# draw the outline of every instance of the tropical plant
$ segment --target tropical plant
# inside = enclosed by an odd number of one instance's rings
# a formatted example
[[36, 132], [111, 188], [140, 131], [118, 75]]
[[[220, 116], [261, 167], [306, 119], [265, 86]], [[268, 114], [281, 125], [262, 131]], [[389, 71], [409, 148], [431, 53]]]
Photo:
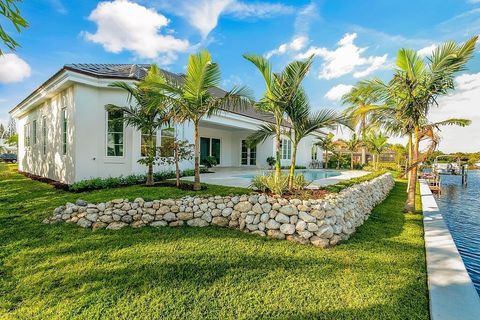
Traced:
[[199, 131], [199, 123], [202, 118], [211, 116], [219, 113], [228, 106], [230, 108], [245, 108], [251, 105], [253, 101], [250, 91], [245, 87], [235, 87], [231, 90], [227, 92], [218, 89], [221, 81], [221, 77], [219, 65], [213, 62], [210, 54], [206, 49], [194, 55], [190, 55], [186, 69], [186, 73], [181, 80], [171, 78], [166, 81], [147, 81], [146, 87], [157, 92], [164, 97], [165, 97], [172, 107], [174, 116], [174, 122], [179, 123], [189, 121], [193, 122], [194, 132], [194, 168], [195, 174], [193, 188], [195, 190], [201, 190], [200, 179], [200, 154]]
[[[296, 94], [292, 104], [287, 106], [286, 111], [290, 125], [283, 130], [283, 134], [292, 142], [292, 151], [288, 186], [292, 190], [294, 183], [297, 149], [300, 142], [309, 135], [315, 135], [319, 137], [321, 134], [320, 129], [332, 130], [341, 124], [346, 124], [344, 117], [333, 110], [329, 109], [323, 109], [312, 114], [308, 99], [303, 89], [299, 87], [299, 91]], [[277, 130], [276, 126], [272, 124], [264, 124], [254, 133], [248, 139], [253, 144], [263, 141], [276, 134]]]
[[201, 162], [205, 167], [210, 169], [218, 164], [216, 157], [212, 156], [206, 156]]
[[318, 140], [315, 144], [320, 147], [324, 150], [324, 168], [327, 168], [328, 166], [329, 152], [333, 152], [335, 149], [335, 145], [333, 139], [334, 138], [334, 134], [333, 133], [329, 133], [325, 135], [318, 138]]
[[[374, 125], [374, 121], [372, 121], [372, 115], [380, 106], [378, 103], [380, 97], [371, 82], [367, 80], [358, 82], [351, 90], [342, 97], [342, 103], [348, 106], [343, 113], [350, 119], [352, 127], [357, 128], [361, 140], [366, 140], [367, 130]], [[361, 164], [366, 164], [366, 146], [362, 146]]]
[[277, 195], [281, 195], [289, 191], [302, 190], [310, 184], [310, 182], [306, 181], [303, 174], [295, 175], [293, 181], [293, 187], [289, 188], [289, 181], [290, 179], [288, 175], [281, 174], [279, 178], [274, 172], [270, 174], [260, 175], [256, 176], [252, 179], [251, 186], [252, 187], [262, 192], [266, 192], [269, 191]]
[[[27, 21], [22, 17], [17, 5], [20, 0], [0, 0], [0, 15], [4, 16], [8, 20], [12, 23], [17, 32], [20, 32], [22, 27], [23, 28], [29, 27]], [[15, 40], [7, 33], [2, 25], [0, 25], [0, 38], [4, 44], [11, 50], [14, 50], [21, 45]], [[0, 56], [4, 54], [0, 47]]]
[[436, 48], [431, 56], [424, 60], [416, 51], [409, 49], [400, 49], [397, 55], [396, 68], [393, 78], [388, 84], [383, 84], [379, 81], [375, 81], [377, 89], [375, 96], [380, 93], [386, 105], [390, 107], [379, 113], [391, 113], [395, 119], [394, 126], [403, 133], [409, 135], [409, 142], [411, 155], [407, 171], [409, 180], [407, 201], [405, 207], [405, 212], [415, 212], [415, 191], [417, 179], [418, 165], [420, 161], [419, 145], [422, 135], [422, 128], [429, 125], [427, 117], [431, 108], [438, 105], [438, 97], [446, 94], [455, 88], [454, 76], [459, 72], [465, 70], [467, 62], [473, 57], [478, 35], [461, 44], [449, 41]]
[[276, 161], [275, 157], [270, 156], [268, 157], [267, 157], [266, 161], [268, 165], [270, 168], [271, 170], [276, 163]]
[[350, 139], [345, 141], [345, 147], [350, 153], [351, 158], [350, 169], [353, 170], [354, 168], [354, 152], [358, 150], [358, 148], [363, 147], [363, 143], [358, 137], [356, 133], [353, 133], [350, 138]]
[[374, 133], [375, 132], [371, 132], [366, 135], [365, 143], [367, 147], [373, 155], [374, 169], [378, 171], [378, 164], [380, 155], [388, 148], [388, 137], [382, 134], [382, 132]]
[[[275, 120], [275, 124], [269, 127], [274, 129], [275, 135], [275, 156], [276, 160], [275, 173], [279, 178], [281, 174], [281, 137], [284, 118], [288, 108], [293, 107], [297, 94], [302, 90], [299, 90], [301, 83], [306, 76], [313, 62], [313, 55], [304, 61], [294, 61], [290, 63], [279, 73], [274, 73], [270, 62], [262, 56], [250, 54], [245, 54], [244, 58], [253, 63], [257, 68], [263, 77], [265, 84], [265, 92], [262, 98], [255, 106], [262, 111], [267, 112], [273, 115]], [[269, 129], [266, 127], [262, 127], [259, 130]]]
[[122, 89], [128, 93], [127, 102], [129, 106], [120, 106], [113, 104], [106, 104], [107, 111], [121, 112], [123, 116], [122, 122], [114, 125], [123, 125], [123, 122], [137, 129], [145, 137], [147, 142], [146, 155], [137, 162], [148, 166], [147, 174], [146, 185], [154, 185], [153, 172], [153, 167], [157, 158], [156, 135], [158, 129], [170, 122], [171, 115], [169, 111], [167, 102], [162, 95], [150, 90], [146, 90], [142, 87], [146, 81], [155, 81], [163, 77], [156, 65], [152, 65], [145, 79], [136, 84], [132, 85], [122, 81], [113, 82], [110, 86], [116, 88]]
[[397, 165], [398, 166], [402, 165], [402, 161], [403, 163], [406, 158], [407, 160], [408, 154], [407, 147], [401, 144], [397, 143], [398, 144], [393, 144], [390, 148], [395, 154], [395, 162]]

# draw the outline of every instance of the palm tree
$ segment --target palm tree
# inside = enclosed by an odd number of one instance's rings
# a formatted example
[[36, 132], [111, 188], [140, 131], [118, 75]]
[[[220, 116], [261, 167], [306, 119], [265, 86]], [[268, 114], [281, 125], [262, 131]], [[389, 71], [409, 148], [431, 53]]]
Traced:
[[147, 174], [146, 185], [154, 185], [153, 174], [153, 166], [156, 160], [156, 151], [155, 138], [157, 130], [170, 121], [170, 114], [165, 99], [160, 95], [154, 92], [146, 90], [142, 88], [145, 82], [161, 77], [160, 71], [156, 65], [152, 65], [147, 75], [145, 80], [141, 81], [133, 86], [125, 82], [120, 81], [114, 82], [109, 86], [122, 89], [128, 93], [127, 101], [130, 106], [120, 106], [112, 104], [107, 104], [105, 108], [109, 111], [121, 112], [123, 115], [121, 126], [124, 123], [133, 127], [140, 131], [142, 135], [146, 136], [148, 145], [146, 156], [137, 162], [147, 165]]
[[370, 132], [366, 137], [365, 143], [370, 151], [373, 155], [374, 169], [378, 170], [379, 157], [388, 147], [388, 137], [382, 134], [382, 132], [374, 133], [375, 132]]
[[288, 108], [293, 105], [302, 82], [309, 70], [313, 61], [313, 56], [304, 61], [296, 61], [289, 63], [281, 73], [274, 73], [270, 62], [262, 56], [250, 54], [245, 54], [244, 58], [253, 63], [257, 68], [263, 77], [265, 84], [265, 92], [263, 97], [256, 105], [257, 108], [265, 112], [271, 113], [274, 117], [275, 121], [275, 149], [276, 157], [275, 174], [278, 179], [281, 174], [281, 131], [284, 117]]
[[396, 107], [396, 116], [400, 121], [404, 129], [408, 132], [413, 132], [411, 158], [408, 170], [409, 176], [408, 196], [405, 208], [405, 212], [415, 212], [415, 193], [419, 160], [419, 146], [422, 127], [428, 124], [427, 116], [431, 107], [436, 106], [438, 97], [446, 94], [455, 88], [454, 77], [457, 73], [465, 69], [466, 64], [473, 56], [478, 35], [460, 45], [454, 42], [447, 42], [437, 48], [426, 61], [419, 56], [416, 51], [409, 49], [399, 49], [396, 62], [397, 68], [393, 78], [388, 85], [387, 94], [387, 100], [391, 101]]
[[172, 106], [173, 110], [173, 118], [176, 123], [182, 123], [186, 121], [192, 121], [194, 129], [194, 182], [193, 187], [195, 191], [201, 189], [199, 172], [200, 160], [199, 131], [199, 123], [201, 119], [219, 113], [228, 106], [231, 108], [244, 108], [250, 106], [253, 101], [249, 90], [245, 87], [235, 87], [231, 90], [227, 92], [219, 90], [221, 79], [220, 69], [218, 64], [213, 62], [210, 54], [206, 49], [197, 54], [189, 56], [186, 73], [181, 80], [176, 80], [172, 78], [167, 81], [148, 81], [146, 85], [149, 89], [154, 90], [167, 99]]
[[324, 169], [328, 168], [328, 158], [329, 152], [333, 152], [335, 149], [335, 145], [333, 141], [334, 135], [333, 133], [328, 133], [328, 134], [321, 137], [319, 139], [316, 145], [320, 147], [324, 150], [324, 159], [325, 157], [324, 165]]
[[352, 171], [354, 167], [354, 152], [359, 148], [363, 146], [363, 142], [359, 139], [356, 133], [353, 133], [350, 139], [346, 141], [345, 140], [345, 145], [346, 149], [350, 151], [351, 159], [351, 163], [350, 165]]
[[[353, 127], [358, 127], [358, 132], [362, 140], [365, 140], [368, 129], [372, 126], [371, 115], [379, 106], [377, 104], [379, 97], [371, 81], [359, 81], [349, 92], [342, 97], [342, 102], [344, 105], [348, 105], [344, 112], [351, 120]], [[366, 147], [362, 146], [362, 156], [361, 160], [362, 164], [366, 164]]]
[[[289, 189], [293, 189], [294, 182], [297, 150], [301, 140], [311, 134], [320, 135], [320, 129], [327, 129], [334, 130], [339, 124], [347, 125], [344, 117], [333, 110], [329, 109], [325, 109], [312, 113], [307, 96], [302, 88], [300, 88], [292, 105], [287, 106], [286, 111], [291, 127], [284, 129], [283, 133], [292, 143], [292, 154], [288, 180]], [[272, 124], [267, 124], [262, 126], [248, 138], [250, 144], [256, 144], [262, 142], [276, 134], [276, 127]]]

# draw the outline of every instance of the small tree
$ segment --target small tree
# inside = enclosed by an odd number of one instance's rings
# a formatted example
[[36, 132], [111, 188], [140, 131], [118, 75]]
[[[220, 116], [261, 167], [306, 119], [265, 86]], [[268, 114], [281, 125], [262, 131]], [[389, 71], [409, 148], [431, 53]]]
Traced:
[[189, 160], [193, 159], [194, 155], [194, 144], [190, 144], [187, 140], [178, 140], [176, 136], [175, 137], [170, 144], [161, 147], [160, 154], [165, 153], [164, 148], [169, 148], [173, 153], [173, 157], [160, 157], [160, 161], [164, 164], [170, 165], [174, 164], [176, 173], [176, 186], [179, 187], [180, 185], [180, 178], [181, 174], [180, 169], [180, 162], [185, 160]]
[[366, 143], [369, 149], [372, 153], [374, 158], [374, 169], [378, 171], [378, 165], [380, 154], [382, 154], [388, 147], [388, 137], [384, 135], [380, 132], [377, 134], [370, 132], [366, 138]]
[[319, 138], [319, 141], [315, 144], [320, 147], [324, 150], [325, 159], [324, 162], [324, 169], [328, 168], [328, 160], [329, 152], [332, 152], [335, 148], [333, 140], [334, 136], [333, 133], [328, 133], [328, 134], [324, 136]]
[[345, 145], [346, 149], [350, 151], [351, 158], [350, 165], [351, 170], [353, 170], [354, 166], [354, 152], [363, 145], [363, 143], [358, 137], [356, 133], [353, 133], [350, 139], [350, 140], [345, 141]]

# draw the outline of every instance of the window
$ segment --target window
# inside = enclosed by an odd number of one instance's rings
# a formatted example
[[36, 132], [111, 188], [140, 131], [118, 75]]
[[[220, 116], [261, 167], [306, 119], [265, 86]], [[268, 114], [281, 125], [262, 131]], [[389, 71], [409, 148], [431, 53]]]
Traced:
[[67, 119], [66, 108], [63, 108], [62, 111], [62, 118], [61, 116], [62, 122], [62, 137], [62, 154], [65, 155], [66, 155], [67, 151]]
[[291, 153], [292, 149], [291, 142], [289, 139], [282, 139], [281, 142], [281, 159], [286, 160], [290, 160], [291, 158]]
[[46, 116], [43, 116], [42, 121], [42, 150], [44, 156], [46, 154], [47, 144], [47, 129]]
[[124, 134], [123, 111], [108, 111], [107, 114], [107, 156], [118, 157], [122, 157], [124, 154]]
[[161, 129], [161, 156], [164, 157], [173, 157], [174, 155], [175, 130], [174, 128], [170, 127], [166, 128]]
[[220, 164], [221, 143], [220, 139], [212, 138], [201, 137], [200, 140], [200, 163], [203, 163], [206, 158], [207, 157], [212, 156], [216, 158], [217, 164]]
[[32, 125], [33, 144], [34, 146], [37, 142], [37, 120], [33, 120]]
[[256, 165], [256, 146], [251, 148], [247, 146], [246, 140], [242, 140], [241, 145], [242, 143], [241, 152], [241, 164], [244, 165]]
[[26, 148], [30, 147], [30, 141], [31, 135], [30, 124], [28, 123], [24, 125], [24, 147]]
[[[155, 132], [151, 138], [150, 136], [150, 135], [143, 132], [142, 131], [141, 138], [141, 156], [144, 157], [148, 156], [150, 147], [152, 142], [153, 142], [153, 150], [154, 148], [155, 154], [156, 152], [156, 144], [157, 146], [156, 139], [156, 132]], [[149, 139], [152, 138], [153, 141]]]
[[318, 150], [317, 146], [313, 145], [311, 151], [311, 160], [318, 160]]

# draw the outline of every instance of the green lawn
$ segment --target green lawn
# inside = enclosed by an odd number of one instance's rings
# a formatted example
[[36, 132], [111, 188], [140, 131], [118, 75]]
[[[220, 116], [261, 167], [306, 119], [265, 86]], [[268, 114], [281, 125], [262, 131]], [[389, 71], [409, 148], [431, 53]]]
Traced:
[[[166, 188], [147, 188], [139, 186], [79, 194], [71, 194], [53, 189], [47, 185], [29, 180], [15, 172], [13, 166], [0, 165], [0, 318], [47, 319], [95, 319], [99, 318], [144, 319], [266, 318], [273, 319], [428, 319], [428, 305], [422, 221], [421, 215], [404, 215], [401, 211], [406, 196], [405, 183], [399, 181], [387, 200], [376, 208], [372, 216], [347, 243], [328, 250], [284, 241], [270, 240], [234, 230], [215, 228], [151, 228], [91, 231], [67, 224], [45, 225], [40, 223], [56, 207], [79, 197], [92, 201], [104, 201], [120, 197], [134, 198], [140, 196], [148, 199], [183, 195], [187, 192]], [[206, 193], [231, 193], [235, 188], [212, 187]]]

